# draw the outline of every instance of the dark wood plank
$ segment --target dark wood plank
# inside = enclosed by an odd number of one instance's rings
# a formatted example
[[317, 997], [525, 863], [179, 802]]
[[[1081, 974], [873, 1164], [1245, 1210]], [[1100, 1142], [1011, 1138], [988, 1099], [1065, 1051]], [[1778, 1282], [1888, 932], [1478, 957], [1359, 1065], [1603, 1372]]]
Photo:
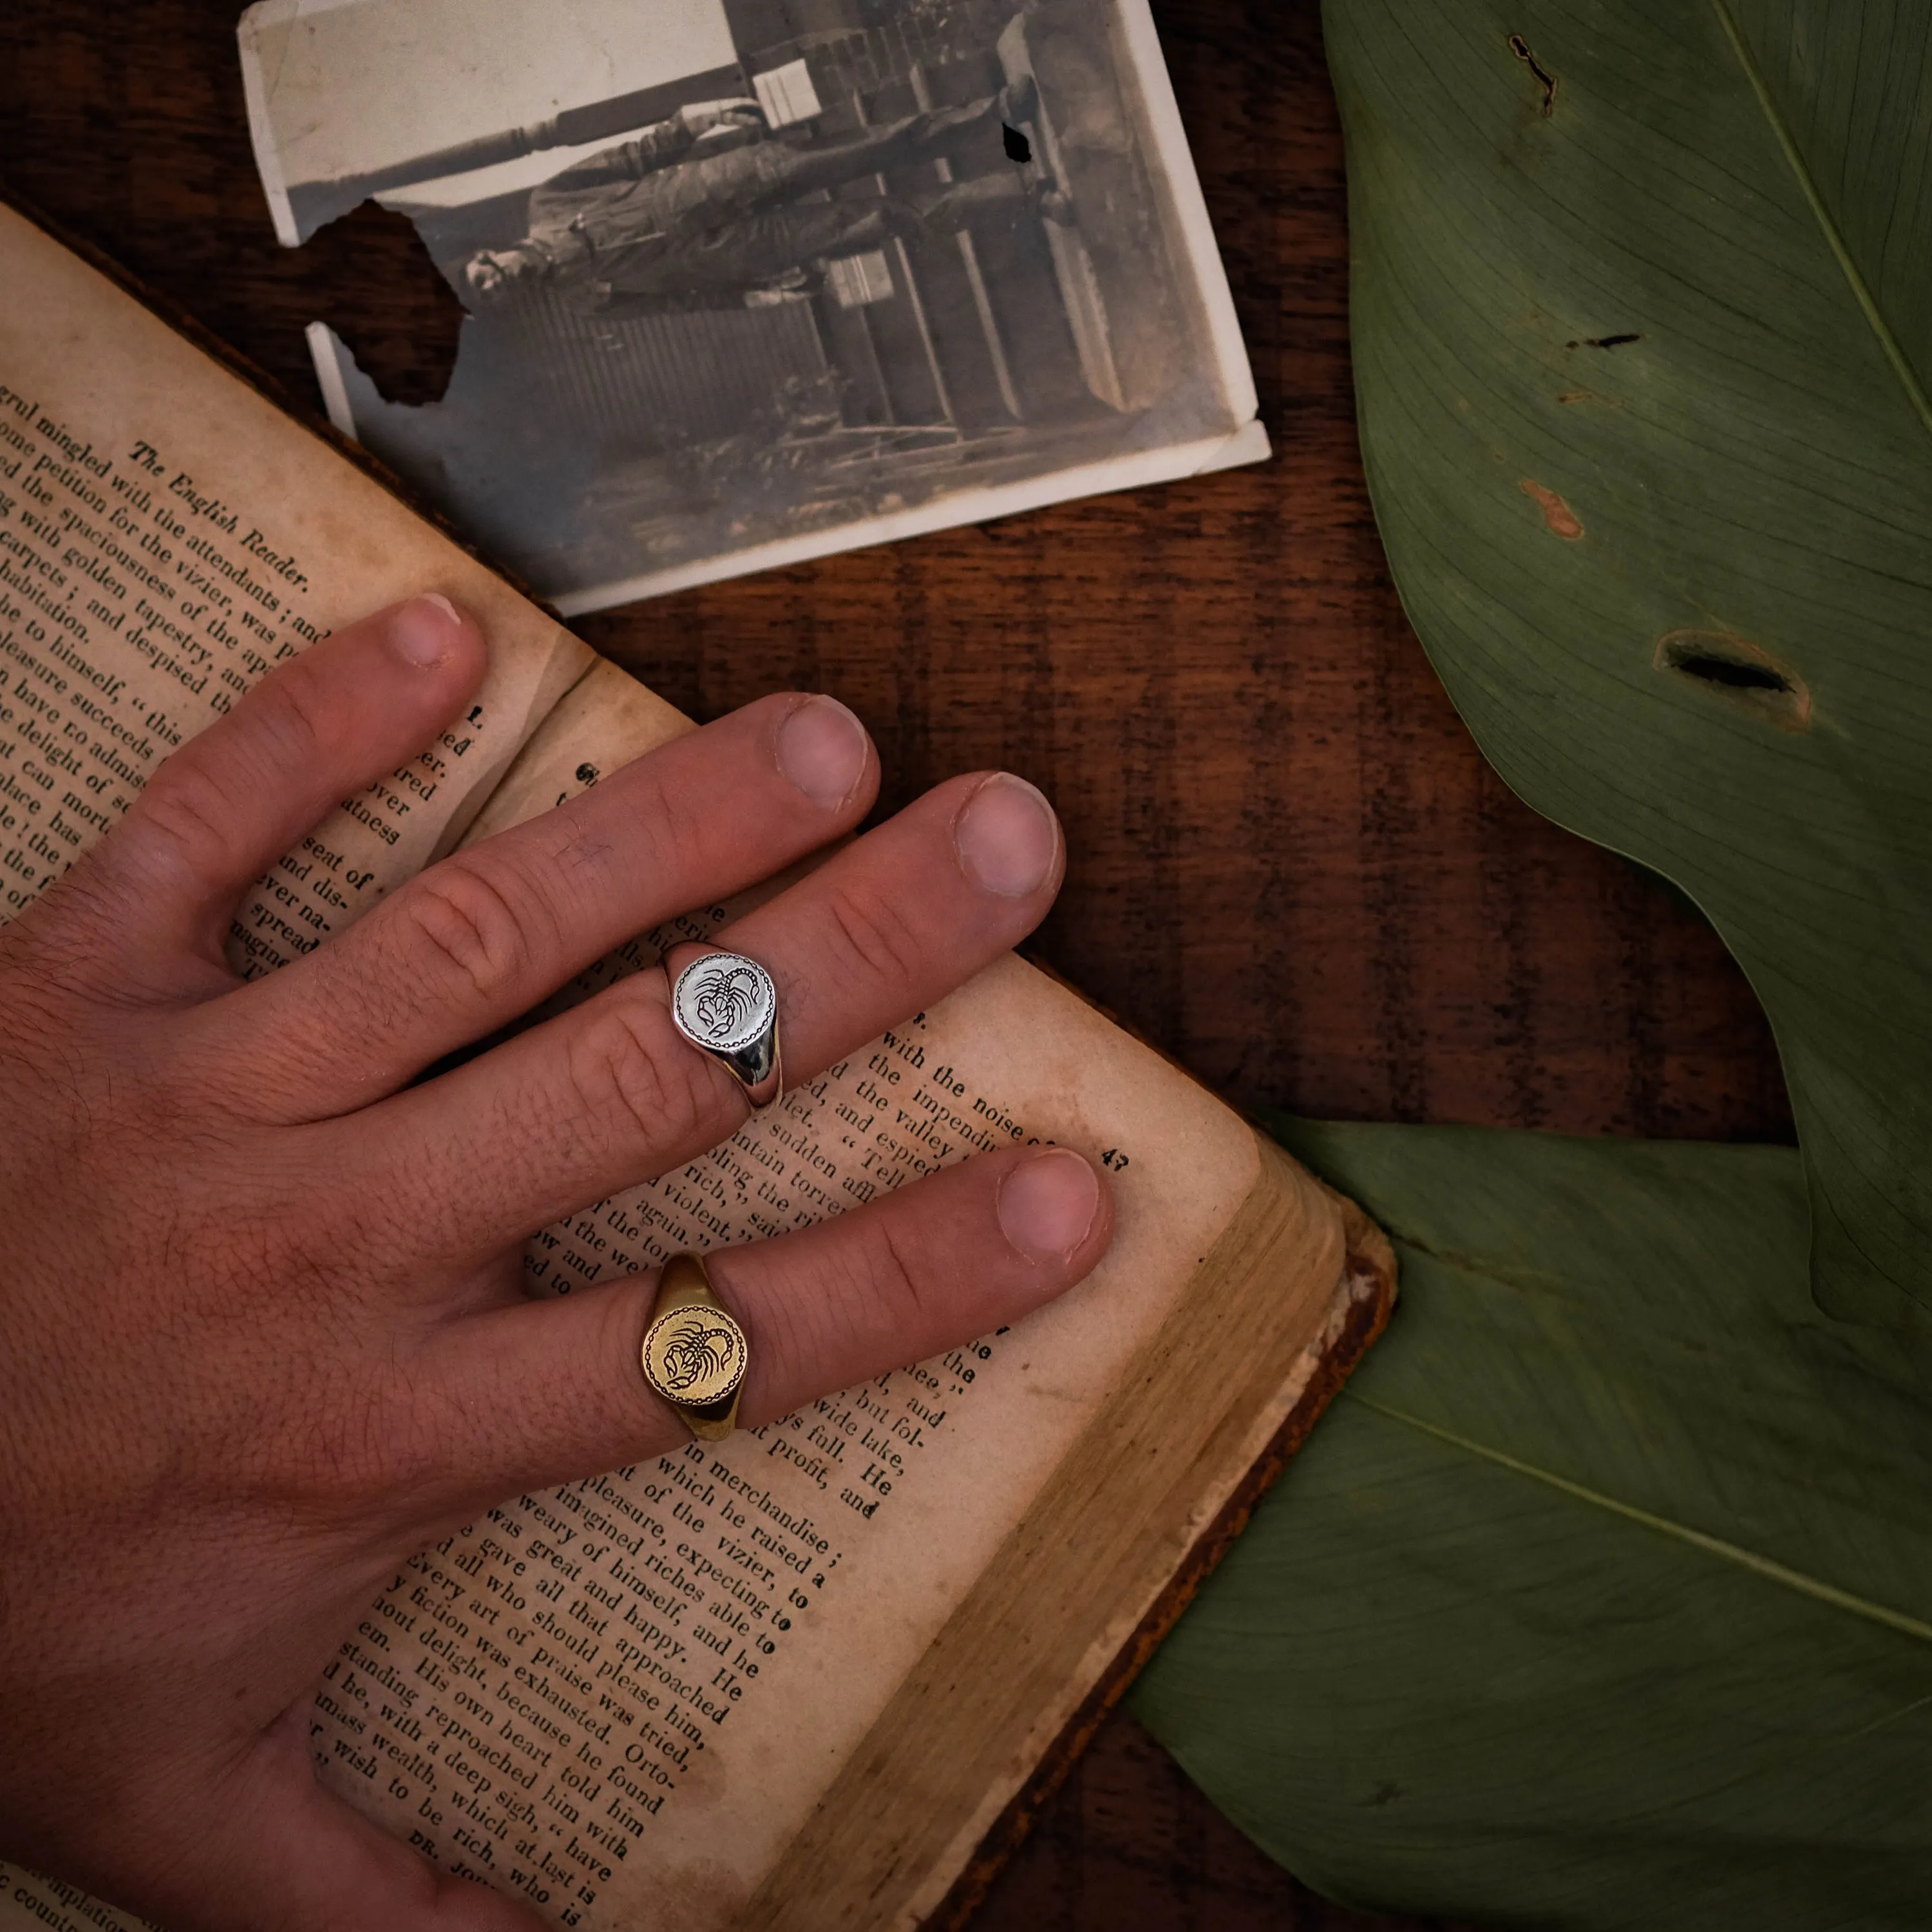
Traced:
[[[1773, 1046], [1754, 1000], [1712, 933], [1675, 895], [1528, 813], [1483, 764], [1402, 619], [1375, 534], [1355, 441], [1346, 340], [1346, 238], [1341, 144], [1322, 62], [1316, 0], [1154, 0], [1280, 454], [1265, 467], [1090, 502], [703, 590], [586, 621], [584, 634], [700, 716], [790, 684], [831, 689], [866, 716], [885, 752], [894, 802], [954, 770], [1009, 764], [1053, 792], [1070, 829], [1070, 880], [1040, 944], [1051, 962], [1237, 1102], [1347, 1117], [1484, 1122], [1628, 1135], [1787, 1138], [1790, 1124]], [[453, 352], [458, 312], [404, 224], [363, 210], [293, 254], [276, 248], [248, 155], [230, 6], [203, 0], [47, 0], [0, 27], [0, 178], [142, 276], [314, 405], [302, 326], [317, 315], [334, 322], [388, 392], [412, 401], [439, 394]], [[978, 1918], [986, 1932], [1395, 1928], [1316, 1901], [1221, 1820], [1130, 1718], [1114, 1717]]]
[[[1286, 1875], [1210, 1805], [1144, 1727], [1119, 1713], [1096, 1737], [1022, 1852], [1004, 1871], [974, 1922], [974, 1932], [1424, 1932], [1425, 1922], [1356, 1911], [1325, 1901]], [[1432, 1932], [1468, 1932], [1468, 1928], [1440, 1922]]]

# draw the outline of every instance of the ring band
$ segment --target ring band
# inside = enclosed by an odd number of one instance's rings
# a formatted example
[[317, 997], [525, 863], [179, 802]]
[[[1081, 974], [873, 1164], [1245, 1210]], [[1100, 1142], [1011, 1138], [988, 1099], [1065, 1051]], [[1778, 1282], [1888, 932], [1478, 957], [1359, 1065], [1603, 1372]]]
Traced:
[[692, 962], [676, 975], [672, 986], [671, 1013], [675, 1028], [685, 1039], [722, 1062], [744, 1088], [755, 1110], [770, 1106], [782, 1096], [784, 1084], [776, 987], [764, 967], [742, 954], [714, 950]]
[[742, 1329], [718, 1299], [701, 1257], [683, 1252], [670, 1258], [664, 1265], [653, 1312], [640, 1349], [642, 1369], [648, 1384], [683, 1420], [697, 1438], [716, 1441], [730, 1436], [734, 1428], [749, 1348]]

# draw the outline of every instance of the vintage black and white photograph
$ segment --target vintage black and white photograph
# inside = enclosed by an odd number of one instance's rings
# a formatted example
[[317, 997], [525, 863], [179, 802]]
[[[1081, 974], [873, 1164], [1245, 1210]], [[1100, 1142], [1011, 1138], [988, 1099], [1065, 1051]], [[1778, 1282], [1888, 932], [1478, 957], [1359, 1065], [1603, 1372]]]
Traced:
[[388, 400], [326, 326], [309, 331], [322, 398], [336, 425], [380, 457], [568, 615], [765, 566], [1265, 457], [1246, 358], [1145, 0], [591, 0], [563, 9], [532, 0], [265, 0], [244, 16], [240, 38], [256, 154], [281, 242], [292, 247], [369, 197], [407, 215], [466, 310], [450, 388], [434, 404]]

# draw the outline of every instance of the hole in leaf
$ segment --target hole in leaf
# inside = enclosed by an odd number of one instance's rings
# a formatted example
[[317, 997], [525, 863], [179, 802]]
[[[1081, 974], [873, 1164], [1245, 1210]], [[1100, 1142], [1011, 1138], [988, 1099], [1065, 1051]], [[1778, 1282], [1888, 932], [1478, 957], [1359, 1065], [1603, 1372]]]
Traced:
[[1752, 640], [1730, 633], [1687, 630], [1670, 632], [1659, 640], [1654, 658], [1655, 667], [1694, 680], [1722, 698], [1741, 704], [1787, 729], [1807, 729], [1810, 721], [1811, 698], [1805, 682]]
[[1540, 64], [1523, 37], [1520, 33], [1510, 34], [1507, 43], [1512, 53], [1528, 67], [1542, 90], [1541, 116], [1547, 119], [1553, 114], [1553, 101], [1556, 86], [1556, 78]]
[[1003, 136], [1004, 152], [1008, 158], [1016, 163], [1023, 164], [1029, 162], [1032, 157], [1031, 142], [1024, 134], [1010, 124], [1003, 124]]
[[1788, 693], [1790, 688], [1788, 681], [1778, 674], [1758, 665], [1738, 662], [1703, 653], [1688, 652], [1677, 658], [1670, 668], [1713, 682], [1742, 689], [1770, 690]]

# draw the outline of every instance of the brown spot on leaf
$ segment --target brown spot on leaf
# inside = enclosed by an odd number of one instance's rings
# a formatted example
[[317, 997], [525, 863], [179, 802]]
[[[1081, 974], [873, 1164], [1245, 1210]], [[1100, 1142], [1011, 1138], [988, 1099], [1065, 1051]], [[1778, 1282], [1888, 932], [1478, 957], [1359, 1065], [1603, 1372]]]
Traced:
[[1523, 478], [1519, 484], [1522, 493], [1536, 502], [1541, 512], [1546, 526], [1552, 533], [1567, 540], [1575, 541], [1584, 536], [1584, 526], [1562, 496], [1532, 479]]

